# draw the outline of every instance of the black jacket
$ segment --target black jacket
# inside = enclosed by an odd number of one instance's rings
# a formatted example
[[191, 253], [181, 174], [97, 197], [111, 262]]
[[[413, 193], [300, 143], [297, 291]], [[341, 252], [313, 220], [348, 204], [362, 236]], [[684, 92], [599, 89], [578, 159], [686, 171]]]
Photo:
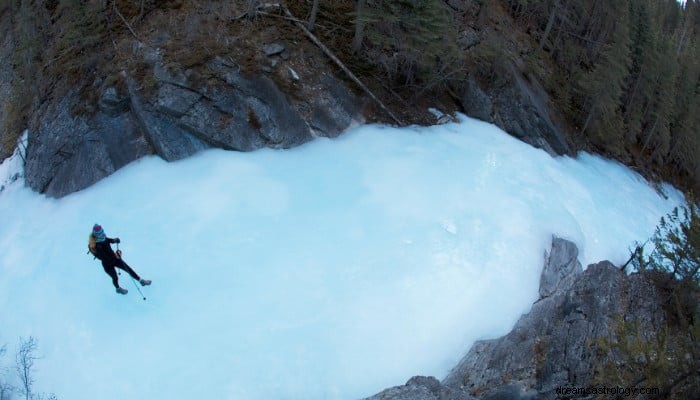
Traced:
[[108, 264], [112, 265], [118, 261], [117, 255], [115, 253], [112, 249], [110, 243], [117, 243], [117, 239], [110, 238], [106, 238], [106, 240], [96, 243], [96, 257], [101, 260], [104, 264]]

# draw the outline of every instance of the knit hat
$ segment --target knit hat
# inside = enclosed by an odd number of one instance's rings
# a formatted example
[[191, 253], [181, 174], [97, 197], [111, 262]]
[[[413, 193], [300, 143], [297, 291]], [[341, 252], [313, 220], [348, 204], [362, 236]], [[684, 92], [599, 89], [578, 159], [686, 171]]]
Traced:
[[92, 232], [92, 234], [95, 238], [97, 242], [101, 242], [105, 240], [106, 240], [106, 234], [105, 234], [103, 229], [102, 228], [99, 224], [94, 224]]

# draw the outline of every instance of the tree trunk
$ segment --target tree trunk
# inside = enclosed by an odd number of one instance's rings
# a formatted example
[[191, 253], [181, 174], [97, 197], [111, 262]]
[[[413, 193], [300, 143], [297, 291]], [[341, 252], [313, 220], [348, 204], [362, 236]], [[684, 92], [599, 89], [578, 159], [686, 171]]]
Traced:
[[539, 44], [539, 50], [543, 50], [544, 47], [558, 13], [559, 4], [558, 1], [555, 1], [552, 12], [551, 12], [544, 32]]
[[356, 11], [355, 32], [353, 40], [352, 47], [354, 53], [358, 53], [360, 51], [362, 44], [364, 32], [364, 21], [362, 20], [364, 11], [365, 3], [366, 0], [358, 0], [357, 5]]
[[313, 3], [307, 26], [307, 29], [313, 33], [316, 21], [316, 20], [319, 9], [319, 0], [313, 0]]
[[300, 27], [310, 40], [315, 44], [351, 78], [358, 86], [374, 100], [378, 103], [381, 108], [386, 111], [389, 116], [400, 126], [404, 125], [402, 121], [395, 116], [364, 84], [334, 55], [332, 51], [325, 46], [313, 33], [308, 30], [304, 24], [293, 16], [287, 7], [283, 6], [286, 16], [295, 21], [296, 25]]

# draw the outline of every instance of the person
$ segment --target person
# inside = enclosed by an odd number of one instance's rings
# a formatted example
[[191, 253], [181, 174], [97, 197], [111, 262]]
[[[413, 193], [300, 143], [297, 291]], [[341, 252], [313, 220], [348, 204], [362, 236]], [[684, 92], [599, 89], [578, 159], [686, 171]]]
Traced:
[[139, 282], [143, 286], [151, 285], [151, 280], [143, 279], [121, 258], [121, 253], [119, 250], [115, 253], [111, 247], [112, 243], [120, 244], [120, 238], [108, 238], [103, 229], [99, 224], [94, 224], [91, 235], [95, 240], [94, 253], [95, 257], [101, 260], [104, 271], [111, 277], [117, 293], [126, 295], [129, 291], [119, 286], [117, 273], [115, 268], [118, 268], [128, 273], [131, 277]]

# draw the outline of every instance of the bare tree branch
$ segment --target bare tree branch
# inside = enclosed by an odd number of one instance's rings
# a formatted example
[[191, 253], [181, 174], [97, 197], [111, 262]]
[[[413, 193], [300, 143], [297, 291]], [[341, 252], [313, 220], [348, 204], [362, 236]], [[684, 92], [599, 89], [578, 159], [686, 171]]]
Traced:
[[20, 389], [26, 400], [32, 400], [32, 388], [34, 383], [33, 372], [34, 362], [40, 358], [35, 355], [37, 344], [36, 339], [30, 336], [27, 340], [20, 338], [20, 346], [16, 356], [16, 364], [17, 372], [21, 382], [22, 386]]
[[135, 32], [125, 18], [121, 13], [117, 7], [116, 2], [116, 0], [113, 0], [113, 9], [114, 11], [120, 18], [124, 23], [128, 29], [136, 39], [140, 42], [142, 42], [142, 41]]

